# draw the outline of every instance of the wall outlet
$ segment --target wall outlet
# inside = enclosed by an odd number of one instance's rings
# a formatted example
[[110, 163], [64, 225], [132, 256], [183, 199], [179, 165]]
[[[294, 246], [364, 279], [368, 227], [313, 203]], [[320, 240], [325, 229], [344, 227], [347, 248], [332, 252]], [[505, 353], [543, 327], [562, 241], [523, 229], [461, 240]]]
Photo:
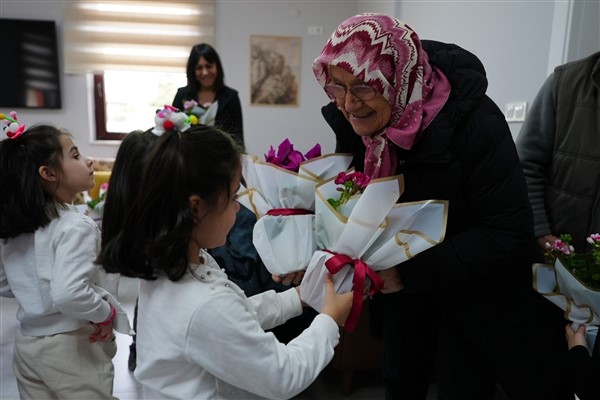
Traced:
[[525, 121], [526, 114], [527, 108], [527, 102], [511, 102], [506, 104], [504, 113], [507, 122], [521, 122]]

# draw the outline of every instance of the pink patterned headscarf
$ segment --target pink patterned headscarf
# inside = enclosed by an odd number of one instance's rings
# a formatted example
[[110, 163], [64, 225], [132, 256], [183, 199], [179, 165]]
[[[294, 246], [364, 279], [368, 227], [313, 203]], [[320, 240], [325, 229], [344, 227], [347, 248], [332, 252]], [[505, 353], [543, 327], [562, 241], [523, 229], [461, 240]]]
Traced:
[[395, 151], [391, 151], [388, 141], [404, 149], [410, 149], [419, 133], [428, 126], [448, 99], [450, 92], [450, 82], [437, 67], [430, 65], [427, 53], [422, 49], [419, 37], [411, 28], [401, 21], [386, 15], [369, 13], [357, 15], [346, 20], [338, 26], [325, 45], [321, 53], [313, 62], [313, 71], [321, 87], [330, 82], [329, 66], [333, 65], [343, 69], [371, 86], [385, 98], [391, 106], [391, 118], [386, 129], [362, 140], [367, 148], [365, 158], [365, 173], [374, 178], [394, 174], [397, 162]]

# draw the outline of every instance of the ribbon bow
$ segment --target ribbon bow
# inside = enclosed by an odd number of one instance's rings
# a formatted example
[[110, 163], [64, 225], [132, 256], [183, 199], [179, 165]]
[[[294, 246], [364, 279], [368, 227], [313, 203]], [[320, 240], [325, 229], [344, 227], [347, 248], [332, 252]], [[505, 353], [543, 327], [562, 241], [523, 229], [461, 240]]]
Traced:
[[353, 297], [351, 310], [344, 327], [346, 331], [351, 332], [356, 328], [362, 311], [363, 299], [363, 290], [367, 276], [371, 279], [372, 283], [369, 292], [369, 296], [372, 296], [383, 288], [383, 282], [379, 276], [365, 263], [358, 259], [354, 259], [344, 254], [339, 254], [324, 250], [334, 255], [324, 263], [330, 274], [337, 274], [346, 264], [350, 264], [354, 266], [353, 283]]

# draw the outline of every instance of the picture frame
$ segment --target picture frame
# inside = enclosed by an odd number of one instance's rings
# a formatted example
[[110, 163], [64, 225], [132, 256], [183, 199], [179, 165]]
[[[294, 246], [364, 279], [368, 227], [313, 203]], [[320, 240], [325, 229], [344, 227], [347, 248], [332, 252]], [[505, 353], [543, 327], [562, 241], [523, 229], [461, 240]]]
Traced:
[[291, 36], [250, 35], [250, 104], [255, 105], [282, 106], [299, 106], [300, 71], [301, 53], [301, 37]]

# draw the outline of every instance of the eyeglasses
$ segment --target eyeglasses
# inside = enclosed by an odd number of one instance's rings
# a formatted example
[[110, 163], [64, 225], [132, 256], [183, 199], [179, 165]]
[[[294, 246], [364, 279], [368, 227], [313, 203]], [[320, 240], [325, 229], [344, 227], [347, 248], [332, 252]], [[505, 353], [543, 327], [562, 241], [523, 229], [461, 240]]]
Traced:
[[361, 84], [353, 86], [349, 89], [344, 86], [337, 84], [326, 84], [324, 88], [326, 92], [330, 97], [334, 98], [341, 99], [345, 98], [348, 90], [355, 97], [361, 100], [368, 100], [372, 99], [375, 95], [375, 90], [370, 86], [365, 84]]

